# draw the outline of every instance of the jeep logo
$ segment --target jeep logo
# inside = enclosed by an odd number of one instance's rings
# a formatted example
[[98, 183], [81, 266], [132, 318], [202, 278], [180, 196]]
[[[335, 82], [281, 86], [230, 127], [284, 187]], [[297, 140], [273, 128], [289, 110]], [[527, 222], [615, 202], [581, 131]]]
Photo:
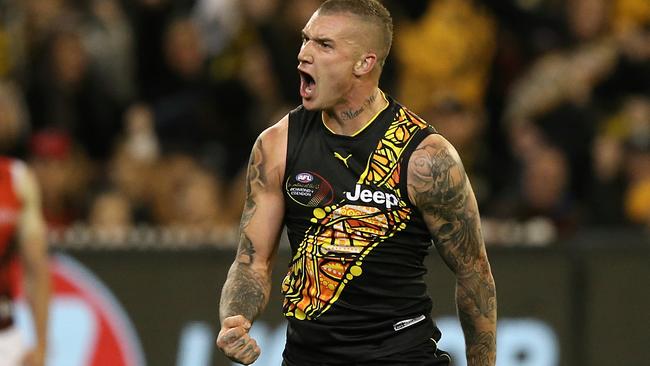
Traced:
[[348, 200], [352, 202], [361, 201], [366, 203], [373, 202], [377, 204], [384, 205], [388, 209], [399, 204], [399, 200], [396, 196], [392, 194], [379, 191], [372, 191], [368, 189], [362, 189], [358, 183], [355, 187], [354, 193], [346, 192], [345, 196]]

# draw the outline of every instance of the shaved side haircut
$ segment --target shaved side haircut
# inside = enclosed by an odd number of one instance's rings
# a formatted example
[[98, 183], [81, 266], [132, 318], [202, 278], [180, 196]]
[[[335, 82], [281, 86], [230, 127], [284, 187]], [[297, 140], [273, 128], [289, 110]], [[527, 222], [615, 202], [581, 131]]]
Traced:
[[392, 45], [393, 33], [393, 22], [389, 11], [377, 0], [326, 0], [318, 9], [318, 15], [327, 15], [345, 13], [352, 14], [369, 23], [377, 27], [380, 31], [382, 38], [380, 41], [381, 49], [377, 50], [380, 65], [383, 65]]

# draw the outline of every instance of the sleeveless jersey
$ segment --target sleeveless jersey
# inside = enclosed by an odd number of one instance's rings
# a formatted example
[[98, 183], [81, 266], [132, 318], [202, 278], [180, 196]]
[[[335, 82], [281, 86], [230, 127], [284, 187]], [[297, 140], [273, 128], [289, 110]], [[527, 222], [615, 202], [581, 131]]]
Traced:
[[282, 285], [284, 314], [288, 320], [287, 341], [284, 357], [300, 364], [341, 363], [371, 360], [400, 351], [431, 337], [439, 337], [439, 332], [430, 318], [431, 304], [423, 278], [426, 269], [423, 263], [431, 243], [430, 235], [417, 208], [408, 199], [406, 180], [408, 158], [421, 141], [436, 130], [414, 114], [387, 96], [389, 104], [355, 136], [336, 135], [324, 125], [320, 111], [308, 111], [301, 106], [289, 113], [287, 163], [283, 191], [286, 206], [285, 221], [293, 257]]
[[0, 329], [12, 323], [10, 301], [13, 297], [11, 265], [17, 255], [17, 250], [15, 240], [17, 225], [21, 208], [21, 203], [16, 191], [15, 177], [17, 169], [21, 167], [20, 162], [8, 158], [0, 157]]

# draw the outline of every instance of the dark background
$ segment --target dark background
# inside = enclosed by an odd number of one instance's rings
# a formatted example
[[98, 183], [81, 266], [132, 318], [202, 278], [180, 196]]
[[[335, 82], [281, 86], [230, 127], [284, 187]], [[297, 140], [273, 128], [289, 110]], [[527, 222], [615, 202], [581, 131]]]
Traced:
[[[632, 239], [626, 243], [617, 243], [617, 247], [596, 244], [590, 239], [590, 249], [581, 248], [579, 243], [571, 250], [556, 248], [489, 248], [489, 254], [497, 286], [500, 318], [535, 318], [551, 326], [559, 339], [561, 366], [580, 365], [644, 365], [650, 358], [650, 350], [646, 345], [649, 320], [647, 310], [650, 305], [650, 293], [647, 288], [650, 271], [650, 247]], [[176, 365], [180, 332], [189, 321], [209, 322], [216, 335], [218, 331], [218, 297], [228, 269], [235, 252], [228, 250], [149, 251], [125, 250], [115, 251], [71, 250], [67, 252], [87, 266], [112, 290], [131, 318], [142, 343], [148, 365]], [[454, 278], [434, 252], [426, 261], [430, 271], [426, 278], [434, 304], [434, 318], [456, 315], [453, 300]], [[272, 295], [269, 305], [261, 319], [272, 325], [282, 322], [280, 284], [290, 253], [281, 250], [274, 274]], [[226, 359], [215, 348], [212, 365], [227, 365]]]

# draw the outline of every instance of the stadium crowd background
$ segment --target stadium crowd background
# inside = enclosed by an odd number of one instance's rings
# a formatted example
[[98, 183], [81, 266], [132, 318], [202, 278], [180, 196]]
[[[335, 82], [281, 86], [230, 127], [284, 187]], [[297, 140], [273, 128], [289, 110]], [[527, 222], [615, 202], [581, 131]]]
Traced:
[[[53, 241], [69, 241], [71, 233], [89, 232], [110, 243], [169, 235], [175, 243], [222, 241], [236, 229], [243, 202], [245, 165], [255, 136], [299, 103], [296, 57], [300, 44], [300, 31], [320, 0], [4, 0], [0, 2], [0, 150], [27, 160], [34, 168], [42, 188], [45, 213]], [[541, 244], [563, 240], [586, 228], [629, 228], [643, 231], [650, 229], [650, 3], [646, 0], [411, 0], [385, 2], [395, 16], [395, 43], [380, 86], [432, 124], [458, 148], [479, 200], [487, 243], [493, 245], [518, 243]], [[168, 231], [147, 236], [152, 227]]]

